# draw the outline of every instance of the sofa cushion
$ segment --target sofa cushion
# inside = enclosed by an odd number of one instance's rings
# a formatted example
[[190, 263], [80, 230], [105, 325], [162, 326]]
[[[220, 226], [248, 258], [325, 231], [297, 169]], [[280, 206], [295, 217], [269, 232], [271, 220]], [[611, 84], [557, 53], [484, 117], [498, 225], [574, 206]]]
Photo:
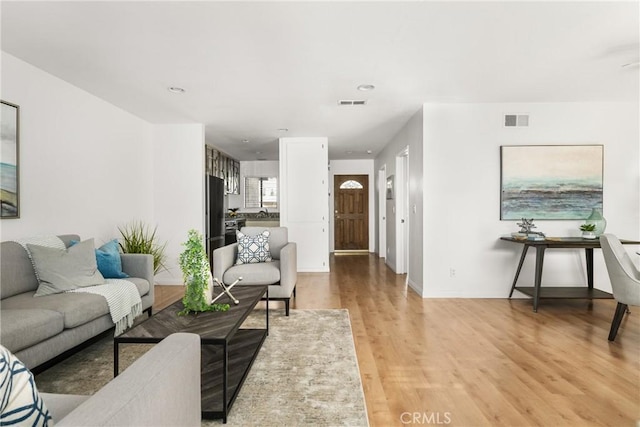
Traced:
[[243, 283], [255, 285], [268, 285], [276, 283], [280, 281], [280, 261], [271, 261], [273, 262], [235, 265], [231, 267], [224, 273], [223, 280], [225, 284], [230, 284], [242, 276], [243, 280], [238, 285], [242, 285]]
[[97, 268], [93, 238], [72, 246], [66, 250], [28, 244], [28, 246], [39, 281], [39, 286], [35, 296], [50, 295], [82, 287], [100, 284], [104, 284], [104, 279]]
[[0, 346], [0, 383], [2, 387], [2, 395], [0, 401], [0, 425], [16, 425], [37, 427], [42, 426], [48, 426], [51, 418], [46, 406], [38, 392], [33, 375], [20, 360], [18, 360], [6, 347]]
[[62, 332], [64, 328], [64, 318], [62, 314], [56, 311], [43, 309], [8, 309], [3, 302], [0, 314], [0, 343], [14, 353], [38, 343], [56, 335]]
[[0, 298], [3, 299], [25, 292], [34, 291], [38, 288], [38, 283], [33, 266], [25, 249], [19, 243], [12, 241], [1, 242], [0, 251], [0, 284]]
[[149, 293], [150, 289], [150, 285], [148, 281], [144, 279], [140, 278], [128, 277], [127, 278], [123, 280], [126, 280], [135, 284], [141, 297], [146, 295]]
[[84, 324], [109, 313], [109, 309], [105, 298], [99, 295], [86, 293], [66, 293], [50, 295], [34, 298], [34, 293], [31, 292], [17, 295], [2, 301], [2, 309], [16, 309], [35, 308], [56, 311], [63, 315], [65, 328], [72, 328]]

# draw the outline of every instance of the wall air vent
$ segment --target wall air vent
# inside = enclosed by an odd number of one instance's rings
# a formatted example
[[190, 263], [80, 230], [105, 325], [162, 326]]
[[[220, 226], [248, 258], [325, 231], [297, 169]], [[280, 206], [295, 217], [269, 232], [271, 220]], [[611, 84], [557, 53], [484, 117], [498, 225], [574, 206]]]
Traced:
[[503, 123], [504, 127], [529, 127], [529, 114], [505, 114]]
[[367, 101], [365, 100], [339, 100], [338, 103], [339, 106], [360, 106], [365, 105]]

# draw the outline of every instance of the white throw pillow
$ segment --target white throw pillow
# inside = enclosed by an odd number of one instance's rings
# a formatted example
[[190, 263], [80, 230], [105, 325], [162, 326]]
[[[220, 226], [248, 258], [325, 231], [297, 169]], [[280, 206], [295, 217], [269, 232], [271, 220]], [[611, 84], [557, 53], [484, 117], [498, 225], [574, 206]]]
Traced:
[[236, 265], [241, 264], [267, 262], [271, 262], [272, 260], [269, 245], [269, 240], [270, 232], [266, 230], [255, 236], [248, 236], [239, 231], [236, 231], [238, 246], [238, 255]]
[[0, 425], [30, 426], [36, 427], [52, 425], [50, 414], [38, 392], [32, 373], [6, 348], [0, 345]]
[[34, 296], [40, 296], [60, 293], [82, 287], [104, 284], [104, 278], [98, 270], [93, 239], [77, 243], [67, 249], [59, 249], [27, 244], [39, 282], [39, 286]]

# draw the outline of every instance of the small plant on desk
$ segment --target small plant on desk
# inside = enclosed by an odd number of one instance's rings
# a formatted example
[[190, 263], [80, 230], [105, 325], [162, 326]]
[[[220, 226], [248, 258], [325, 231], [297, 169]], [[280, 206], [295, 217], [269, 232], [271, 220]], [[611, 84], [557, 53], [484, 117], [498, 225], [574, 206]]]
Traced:
[[591, 223], [587, 223], [580, 225], [580, 227], [579, 227], [582, 232], [582, 237], [586, 239], [595, 239], [596, 237], [594, 232], [596, 227], [596, 225]]

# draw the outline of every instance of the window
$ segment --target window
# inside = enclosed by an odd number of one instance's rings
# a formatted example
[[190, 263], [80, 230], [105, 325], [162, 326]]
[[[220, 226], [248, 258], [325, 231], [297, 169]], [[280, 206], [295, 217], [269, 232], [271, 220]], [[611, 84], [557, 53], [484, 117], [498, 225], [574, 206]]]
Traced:
[[277, 208], [277, 192], [278, 188], [277, 183], [277, 178], [273, 177], [245, 177], [245, 186], [244, 190], [245, 198], [245, 208]]
[[346, 181], [340, 185], [340, 189], [363, 189], [363, 185], [358, 182], [354, 180], [350, 180]]

